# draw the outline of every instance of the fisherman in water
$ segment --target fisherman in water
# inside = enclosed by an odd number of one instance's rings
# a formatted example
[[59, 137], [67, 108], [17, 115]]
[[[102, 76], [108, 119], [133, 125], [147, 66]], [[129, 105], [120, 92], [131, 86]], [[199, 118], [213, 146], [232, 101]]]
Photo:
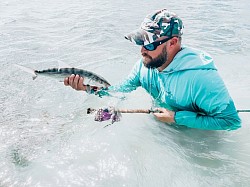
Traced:
[[233, 101], [223, 81], [219, 75], [212, 58], [209, 54], [189, 47], [183, 46], [181, 42], [183, 31], [183, 22], [176, 14], [164, 9], [146, 16], [139, 29], [127, 35], [126, 39], [141, 46], [141, 53], [142, 57], [134, 66], [130, 74], [121, 84], [109, 87], [105, 89], [96, 87], [91, 87], [83, 84], [84, 78], [77, 75], [72, 75], [64, 79], [64, 84], [71, 87], [76, 90], [80, 90], [101, 95], [111, 91], [131, 92], [141, 85], [150, 94], [159, 105], [158, 112], [154, 114], [157, 119], [170, 125], [172, 124], [207, 130], [233, 130], [241, 127], [241, 121], [239, 117]]

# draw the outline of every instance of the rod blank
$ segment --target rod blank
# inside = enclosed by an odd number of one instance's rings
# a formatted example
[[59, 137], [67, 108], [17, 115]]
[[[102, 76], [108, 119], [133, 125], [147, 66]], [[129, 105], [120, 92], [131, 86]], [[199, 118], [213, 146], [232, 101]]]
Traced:
[[[147, 114], [156, 112], [158, 112], [153, 110], [147, 109], [116, 109], [118, 110], [113, 110], [120, 113], [147, 113]], [[93, 113], [93, 112], [97, 111], [97, 109], [89, 108], [87, 110], [87, 114]], [[250, 112], [250, 110], [248, 109], [244, 109], [240, 110], [237, 110], [237, 112], [246, 113], [246, 112]]]

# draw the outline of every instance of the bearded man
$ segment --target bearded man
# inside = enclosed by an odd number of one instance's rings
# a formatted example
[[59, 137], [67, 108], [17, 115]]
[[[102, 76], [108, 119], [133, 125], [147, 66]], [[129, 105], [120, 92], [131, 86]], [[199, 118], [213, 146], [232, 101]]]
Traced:
[[137, 62], [128, 77], [120, 85], [111, 86], [107, 89], [92, 87], [83, 84], [84, 78], [77, 75], [72, 75], [64, 79], [64, 84], [78, 90], [86, 91], [89, 93], [97, 93], [101, 95], [110, 91], [130, 92], [141, 86], [150, 94], [158, 105], [157, 112], [153, 113], [157, 119], [170, 125], [180, 125], [195, 128], [210, 130], [233, 130], [241, 127], [241, 121], [239, 117], [233, 101], [223, 81], [220, 76], [212, 58], [210, 55], [202, 51], [188, 47], [182, 45], [181, 41], [183, 32], [183, 22], [176, 14], [171, 12], [166, 9], [163, 9], [147, 16], [142, 23], [140, 28], [125, 36], [126, 39], [140, 46], [142, 58]]

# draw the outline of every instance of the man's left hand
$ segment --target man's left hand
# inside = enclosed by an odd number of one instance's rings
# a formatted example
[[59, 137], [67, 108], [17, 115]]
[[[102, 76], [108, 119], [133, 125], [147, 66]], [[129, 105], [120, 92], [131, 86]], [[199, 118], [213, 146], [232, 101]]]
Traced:
[[155, 112], [154, 115], [159, 121], [170, 124], [175, 123], [175, 118], [174, 120], [175, 112], [173, 111], [171, 111], [164, 108], [157, 108], [156, 110], [160, 112]]

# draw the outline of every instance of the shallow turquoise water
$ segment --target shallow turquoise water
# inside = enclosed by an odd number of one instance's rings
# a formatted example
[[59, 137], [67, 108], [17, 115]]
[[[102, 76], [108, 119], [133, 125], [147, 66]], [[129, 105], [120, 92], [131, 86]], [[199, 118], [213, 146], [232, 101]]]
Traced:
[[140, 55], [140, 49], [124, 40], [123, 35], [137, 28], [147, 13], [163, 7], [169, 7], [182, 17], [185, 25], [184, 36], [184, 44], [203, 49], [212, 54], [238, 109], [250, 109], [249, 62], [250, 37], [249, 9], [250, 4], [247, 0], [213, 1], [169, 1], [162, 6], [162, 1], [104, 1], [98, 0], [88, 1], [31, 1], [6, 0], [0, 2], [0, 61], [1, 73], [0, 90], [0, 186], [193, 186], [249, 186], [250, 161], [249, 126], [250, 114], [246, 113], [239, 114], [243, 121], [242, 128], [236, 131], [204, 131], [192, 129], [170, 127], [156, 121], [151, 115], [131, 114], [123, 115], [122, 121], [107, 128], [102, 128], [107, 124], [95, 122], [92, 116], [86, 115], [86, 108], [113, 105], [123, 108], [149, 108], [151, 104], [150, 97], [141, 89], [127, 95], [125, 102], [111, 98], [101, 99], [74, 91], [53, 80], [42, 77], [33, 82], [30, 76], [12, 66], [16, 63], [39, 69], [57, 66], [57, 61], [61, 60], [73, 66], [84, 68], [100, 74], [113, 84], [123, 79]]

